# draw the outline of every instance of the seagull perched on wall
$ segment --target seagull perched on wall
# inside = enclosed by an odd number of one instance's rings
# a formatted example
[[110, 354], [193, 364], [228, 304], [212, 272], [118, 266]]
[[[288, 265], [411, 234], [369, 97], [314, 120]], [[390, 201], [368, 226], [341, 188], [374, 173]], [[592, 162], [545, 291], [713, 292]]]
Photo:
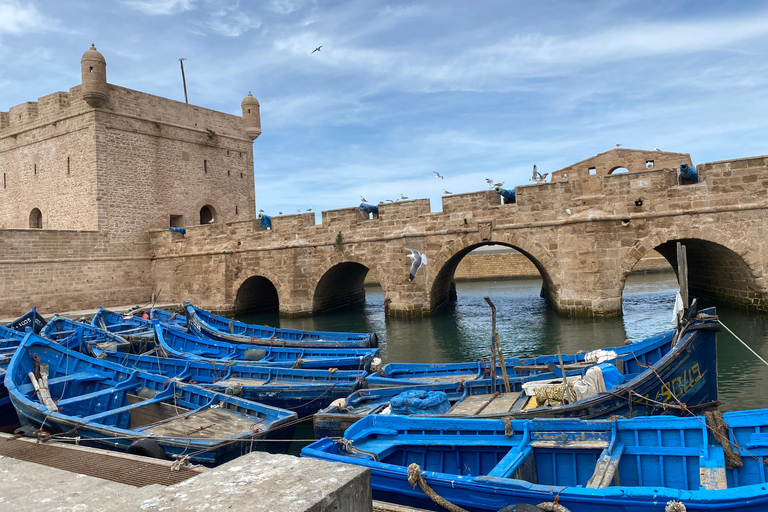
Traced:
[[530, 181], [534, 181], [537, 184], [544, 182], [546, 177], [550, 173], [546, 173], [542, 174], [537, 171], [537, 167], [534, 163], [533, 168], [533, 173], [531, 179], [530, 177]]
[[436, 176], [436, 178], [443, 179], [445, 178], [436, 171], [433, 171], [433, 172]]
[[409, 197], [405, 196], [401, 193], [400, 199], [401, 198], [403, 200], [407, 200], [408, 198]]
[[443, 193], [446, 195], [450, 195], [453, 193], [449, 191], [448, 191], [445, 189], [443, 189]]
[[215, 218], [214, 220], [213, 216], [208, 222], [210, 224], [214, 223]]
[[305, 211], [310, 212], [312, 211], [312, 207], [311, 206]]
[[420, 267], [427, 264], [427, 258], [426, 254], [425, 254], [413, 249], [408, 248], [406, 249], [412, 253], [406, 256], [414, 261], [413, 262], [410, 268], [409, 277], [409, 281], [413, 281]]
[[311, 54], [315, 53], [316, 52], [320, 52], [322, 47], [322, 45], [319, 46], [312, 51]]
[[615, 147], [617, 147], [617, 148], [621, 146], [621, 143], [617, 143], [616, 142]]
[[654, 145], [654, 150], [658, 152], [661, 152], [661, 150], [655, 146]]
[[279, 211], [278, 214], [281, 215], [284, 213], [281, 211]]

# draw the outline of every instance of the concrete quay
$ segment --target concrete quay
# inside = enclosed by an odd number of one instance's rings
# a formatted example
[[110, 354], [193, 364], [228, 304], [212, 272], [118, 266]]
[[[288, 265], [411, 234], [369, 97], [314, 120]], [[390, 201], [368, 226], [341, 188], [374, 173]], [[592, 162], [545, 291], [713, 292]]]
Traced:
[[[184, 468], [180, 473], [171, 469], [172, 462], [56, 442], [38, 444], [33, 440], [0, 434], [0, 503], [3, 509], [18, 512], [48, 510], [85, 512], [162, 511], [204, 511], [216, 510], [260, 512], [373, 512], [369, 470], [361, 467], [293, 456], [254, 452], [214, 468]], [[379, 502], [376, 511], [406, 510]], [[160, 485], [168, 477], [179, 481], [171, 485]], [[66, 467], [77, 468], [73, 473]]]

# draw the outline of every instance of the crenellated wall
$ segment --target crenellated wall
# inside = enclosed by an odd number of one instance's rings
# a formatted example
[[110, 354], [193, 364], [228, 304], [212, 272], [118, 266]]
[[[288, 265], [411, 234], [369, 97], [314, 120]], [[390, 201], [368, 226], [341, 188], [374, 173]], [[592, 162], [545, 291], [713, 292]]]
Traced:
[[[273, 217], [271, 230], [262, 229], [256, 222], [195, 228], [183, 236], [165, 232], [153, 232], [153, 271], [158, 285], [173, 292], [170, 300], [191, 299], [216, 310], [231, 310], [241, 285], [251, 277], [265, 278], [276, 287], [280, 311], [287, 316], [321, 311], [328, 296], [334, 304], [357, 300], [366, 273], [371, 273], [382, 286], [390, 315], [422, 316], [454, 297], [453, 279], [460, 260], [475, 248], [493, 243], [513, 247], [523, 254], [543, 277], [545, 296], [559, 312], [582, 315], [620, 315], [625, 278], [641, 258], [657, 249], [674, 266], [675, 242], [681, 240], [688, 246], [691, 288], [703, 297], [757, 310], [767, 310], [765, 273], [768, 253], [765, 243], [765, 212], [768, 207], [768, 170], [766, 157], [758, 157], [699, 165], [699, 184], [678, 185], [676, 168], [655, 168], [620, 174], [564, 180], [516, 188], [517, 203], [503, 204], [493, 191], [484, 191], [443, 198], [443, 212], [430, 212], [429, 200], [414, 200], [380, 205], [378, 217], [368, 218], [353, 208], [322, 212], [323, 224], [314, 225], [314, 213]], [[427, 253], [429, 262], [411, 283], [408, 279], [408, 247]], [[187, 277], [207, 275], [202, 281]]]

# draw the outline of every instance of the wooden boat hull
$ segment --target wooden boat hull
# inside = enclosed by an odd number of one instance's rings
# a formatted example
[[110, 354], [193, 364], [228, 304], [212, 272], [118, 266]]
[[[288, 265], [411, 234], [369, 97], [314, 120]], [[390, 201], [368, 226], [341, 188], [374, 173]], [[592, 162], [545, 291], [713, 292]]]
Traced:
[[[113, 449], [129, 450], [139, 442], [152, 444], [167, 458], [189, 456], [191, 461], [214, 465], [252, 450], [261, 448], [272, 439], [288, 439], [297, 418], [295, 413], [215, 392], [146, 372], [99, 360], [67, 349], [61, 345], [29, 333], [9, 364], [6, 381], [10, 397], [22, 425], [36, 429], [40, 427], [51, 436], [79, 437], [82, 441]], [[47, 380], [51, 401], [47, 403], [45, 393], [36, 393], [29, 372], [42, 372], [45, 364], [51, 373]]]
[[768, 451], [765, 431], [768, 427], [768, 409], [723, 414], [730, 429], [729, 439], [739, 452], [743, 466], [727, 469], [723, 449], [709, 430], [704, 417], [663, 417], [609, 420], [490, 420], [372, 416], [363, 419], [345, 433], [344, 444], [326, 437], [304, 448], [302, 456], [369, 467], [374, 498], [430, 510], [442, 510], [421, 489], [408, 482], [409, 466], [416, 464], [424, 480], [438, 496], [471, 512], [496, 512], [508, 505], [551, 503], [555, 500], [572, 512], [663, 512], [670, 501], [682, 502], [688, 512], [737, 511], [754, 512], [768, 510], [768, 468], [762, 462]]
[[[324, 369], [331, 368], [357, 370], [368, 370], [372, 359], [378, 355], [378, 349], [301, 348], [264, 346], [249, 344], [236, 344], [204, 338], [166, 328], [160, 324], [156, 324], [156, 339], [170, 357], [195, 360], [257, 365], [276, 365], [308, 369]], [[259, 351], [259, 358], [254, 360], [247, 359], [248, 351]]]
[[378, 348], [378, 339], [375, 334], [322, 331], [307, 331], [283, 328], [275, 328], [245, 323], [219, 316], [185, 303], [185, 308], [189, 328], [192, 333], [222, 341], [241, 344], [250, 343], [266, 346], [277, 346], [303, 348]]
[[326, 369], [314, 370], [293, 369], [282, 367], [264, 367], [245, 365], [223, 365], [202, 361], [194, 361], [159, 357], [155, 355], [137, 355], [112, 351], [101, 351], [104, 360], [116, 363], [132, 369], [138, 369], [171, 378], [196, 384], [204, 388], [272, 406], [293, 411], [300, 417], [310, 416], [336, 399], [343, 398], [361, 387], [364, 383], [365, 371], [330, 371]]
[[[541, 373], [531, 376], [516, 376], [510, 379], [513, 401], [502, 393], [501, 379], [497, 379], [496, 396], [489, 396], [491, 385], [488, 379], [466, 382], [459, 386], [451, 382], [426, 385], [362, 390], [350, 396], [342, 408], [331, 406], [320, 411], [313, 418], [317, 436], [339, 436], [363, 415], [379, 412], [392, 396], [409, 389], [434, 389], [446, 392], [456, 405], [445, 414], [452, 417], [519, 418], [537, 418], [574, 417], [588, 419], [615, 416], [631, 417], [681, 413], [681, 404], [694, 411], [700, 404], [710, 404], [717, 401], [717, 372], [716, 333], [720, 327], [714, 320], [703, 320], [690, 325], [676, 345], [672, 347], [672, 332], [651, 338], [649, 343], [640, 342], [629, 347], [630, 351], [622, 356], [624, 371], [634, 377], [618, 386], [596, 396], [565, 405], [520, 409], [516, 404], [524, 382], [550, 378], [555, 375]], [[509, 400], [509, 407], [498, 412], [486, 413], [493, 401]], [[461, 414], [461, 406], [470, 409], [469, 402], [477, 402], [484, 410], [471, 414]]]

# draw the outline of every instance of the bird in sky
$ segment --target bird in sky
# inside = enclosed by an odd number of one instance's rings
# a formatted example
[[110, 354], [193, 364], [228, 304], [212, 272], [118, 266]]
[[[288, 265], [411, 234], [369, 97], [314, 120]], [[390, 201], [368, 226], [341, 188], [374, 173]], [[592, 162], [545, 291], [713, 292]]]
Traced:
[[278, 214], [281, 215], [284, 213], [281, 211], [279, 211]]
[[296, 211], [298, 213], [300, 213], [300, 210], [297, 206]]
[[403, 200], [407, 200], [408, 198], [409, 197], [405, 196], [401, 193], [400, 199], [401, 198]]
[[366, 203], [368, 202], [366, 198], [364, 198], [361, 194], [360, 198], [362, 202]]
[[433, 172], [436, 176], [436, 178], [443, 179], [445, 178], [436, 171], [433, 171]]
[[616, 143], [615, 145], [617, 148], [621, 146], [621, 143]]
[[443, 189], [443, 193], [446, 195], [450, 195], [453, 193], [449, 191], [448, 191], [445, 189]]
[[496, 187], [501, 187], [503, 186], [505, 182], [502, 181], [502, 182], [495, 183], [491, 186]]
[[494, 182], [493, 180], [486, 178], [485, 180], [490, 188], [491, 187], [492, 187]]
[[312, 207], [311, 206], [305, 211], [310, 212], [312, 211]]
[[413, 262], [410, 268], [409, 277], [409, 281], [413, 281], [420, 267], [427, 264], [427, 258], [426, 254], [425, 254], [413, 249], [408, 248], [406, 249], [412, 253], [406, 256], [414, 261]]
[[315, 53], [316, 52], [320, 52], [322, 47], [322, 45], [319, 46], [312, 51], [311, 54]]
[[264, 213], [264, 210], [262, 209], [257, 210], [260, 212], [258, 213]]

